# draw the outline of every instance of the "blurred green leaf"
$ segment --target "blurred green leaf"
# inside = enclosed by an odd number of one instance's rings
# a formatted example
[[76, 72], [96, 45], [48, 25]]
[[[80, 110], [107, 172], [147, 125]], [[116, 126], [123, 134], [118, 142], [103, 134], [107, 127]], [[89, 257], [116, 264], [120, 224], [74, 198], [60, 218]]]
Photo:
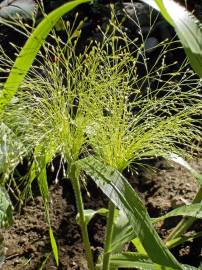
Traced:
[[8, 127], [3, 123], [1, 123], [0, 126], [0, 173], [5, 173], [9, 169], [13, 169], [21, 159], [23, 155], [24, 155], [26, 151], [23, 145], [9, 127]]
[[2, 0], [0, 4], [0, 17], [12, 19], [18, 17], [16, 16], [20, 16], [25, 19], [31, 19], [36, 9], [36, 4], [34, 0]]
[[51, 254], [51, 252], [47, 254], [39, 270], [44, 270], [46, 265], [47, 261], [49, 258]]
[[131, 242], [139, 253], [144, 254], [146, 254], [145, 250], [140, 241], [137, 237], [136, 238], [131, 241]]
[[[92, 218], [97, 214], [101, 215], [106, 216], [108, 212], [108, 209], [104, 208], [101, 208], [97, 210], [89, 209], [85, 209], [84, 211], [85, 221], [86, 225], [88, 225]], [[76, 217], [76, 221], [78, 225], [79, 224], [80, 226], [79, 216], [79, 212]]]
[[0, 187], [0, 228], [6, 228], [12, 225], [13, 221], [12, 208], [12, 204], [10, 200], [9, 196], [5, 188], [4, 187]]

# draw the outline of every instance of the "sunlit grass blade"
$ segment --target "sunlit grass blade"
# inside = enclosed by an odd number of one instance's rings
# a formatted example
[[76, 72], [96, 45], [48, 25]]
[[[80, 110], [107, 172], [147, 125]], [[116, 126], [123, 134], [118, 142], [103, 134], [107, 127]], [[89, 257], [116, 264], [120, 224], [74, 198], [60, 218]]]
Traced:
[[3, 89], [0, 94], [0, 115], [2, 112], [4, 107], [11, 99], [18, 89], [27, 73], [44, 41], [59, 19], [62, 16], [74, 8], [79, 4], [89, 2], [89, 0], [74, 0], [76, 1], [69, 2], [56, 9], [53, 11], [43, 19], [33, 32], [20, 52], [19, 56], [17, 58], [6, 82]]
[[165, 7], [167, 12], [171, 18], [178, 36], [180, 39], [187, 55], [194, 70], [202, 77], [202, 26], [200, 22], [198, 21], [196, 17], [195, 17], [184, 8], [174, 1], [166, 0], [162, 0], [163, 4]]
[[195, 17], [182, 6], [173, 0], [154, 0], [156, 1], [148, 0], [144, 0], [142, 1], [150, 5], [155, 8], [159, 9], [162, 14], [169, 23], [173, 25], [180, 40], [181, 41], [187, 55], [194, 70], [202, 77], [202, 26], [198, 19]]
[[172, 20], [169, 15], [169, 14], [163, 4], [162, 0], [140, 0], [143, 2], [149, 5], [155, 9], [162, 12], [162, 13], [165, 18], [171, 25], [173, 24]]
[[55, 238], [51, 227], [49, 227], [49, 233], [51, 244], [52, 249], [53, 253], [56, 263], [57, 267], [59, 264], [59, 257], [57, 244]]
[[142, 244], [138, 238], [136, 238], [138, 237], [134, 238], [131, 242], [139, 253], [143, 254], [147, 254], [145, 251], [145, 250]]
[[158, 235], [151, 224], [150, 219], [144, 206], [138, 196], [124, 177], [116, 170], [104, 165], [93, 157], [89, 157], [84, 159], [77, 162], [78, 166], [79, 166], [89, 175], [90, 175], [95, 182], [114, 204], [125, 213], [130, 223], [141, 242], [151, 260], [156, 263], [177, 269], [183, 269], [174, 257], [164, 245], [160, 239]]

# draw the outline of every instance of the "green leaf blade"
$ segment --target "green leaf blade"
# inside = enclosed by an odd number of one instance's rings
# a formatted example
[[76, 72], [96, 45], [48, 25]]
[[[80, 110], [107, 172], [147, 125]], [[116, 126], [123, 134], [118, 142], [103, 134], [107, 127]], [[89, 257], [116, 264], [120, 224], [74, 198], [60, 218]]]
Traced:
[[202, 32], [201, 27], [202, 27], [199, 21], [190, 13], [184, 8], [175, 2], [173, 1], [163, 0], [163, 3], [168, 13], [173, 22], [175, 30], [176, 30], [177, 34], [181, 41], [187, 55], [194, 70], [202, 77]]
[[51, 227], [49, 227], [49, 234], [51, 242], [51, 245], [54, 256], [56, 263], [57, 267], [59, 264], [59, 259], [58, 250], [55, 238]]
[[165, 19], [174, 27], [179, 38], [190, 61], [190, 63], [195, 72], [197, 72], [200, 77], [202, 77], [202, 25], [196, 17], [195, 17], [188, 11], [182, 6], [175, 1], [171, 0], [141, 0], [161, 12]]
[[183, 206], [173, 210], [166, 214], [158, 218], [153, 219], [154, 222], [162, 221], [163, 220], [171, 217], [178, 216], [183, 216], [192, 217], [200, 219], [202, 218], [202, 204], [200, 203], [195, 203], [197, 204], [187, 205]]

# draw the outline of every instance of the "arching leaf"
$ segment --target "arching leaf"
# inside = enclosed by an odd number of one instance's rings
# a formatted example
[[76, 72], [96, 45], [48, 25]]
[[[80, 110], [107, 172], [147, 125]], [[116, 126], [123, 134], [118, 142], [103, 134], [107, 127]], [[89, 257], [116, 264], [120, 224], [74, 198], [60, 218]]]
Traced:
[[201, 203], [197, 203], [199, 204], [186, 205], [173, 210], [168, 213], [167, 214], [162, 216], [158, 218], [153, 219], [153, 222], [157, 222], [165, 219], [170, 217], [179, 216], [183, 216], [192, 217], [200, 219], [202, 218], [202, 205]]
[[150, 5], [160, 11], [165, 18], [170, 24], [174, 26], [176, 32], [183, 46], [193, 68], [202, 78], [202, 25], [197, 18], [188, 11], [182, 6], [175, 1], [171, 0], [141, 0]]

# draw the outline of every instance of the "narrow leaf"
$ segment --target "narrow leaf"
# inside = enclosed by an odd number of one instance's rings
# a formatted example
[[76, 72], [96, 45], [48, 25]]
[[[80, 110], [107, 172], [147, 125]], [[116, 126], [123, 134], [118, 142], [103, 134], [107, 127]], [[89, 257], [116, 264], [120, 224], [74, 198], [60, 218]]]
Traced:
[[136, 238], [131, 241], [131, 242], [135, 247], [138, 252], [142, 254], [146, 254], [145, 250], [140, 241], [137, 237]]
[[35, 153], [37, 157], [35, 160], [35, 164], [34, 167], [39, 170], [39, 173], [37, 177], [38, 179], [38, 183], [40, 191], [43, 201], [45, 209], [45, 216], [49, 226], [49, 232], [51, 244], [52, 249], [53, 253], [57, 266], [58, 266], [59, 262], [59, 258], [57, 245], [55, 240], [51, 226], [51, 223], [49, 215], [49, 193], [47, 179], [46, 167], [47, 163], [49, 160], [49, 154], [47, 158], [46, 155], [46, 154], [43, 148], [39, 146], [35, 148]]
[[51, 254], [51, 251], [50, 253], [46, 255], [45, 259], [42, 264], [39, 270], [44, 270], [47, 262]]
[[51, 245], [55, 260], [56, 260], [56, 264], [58, 267], [59, 263], [58, 249], [57, 247], [56, 240], [55, 240], [53, 232], [51, 227], [49, 227], [49, 234], [51, 242]]
[[146, 270], [151, 270], [156, 269], [156, 265], [148, 258], [148, 256], [142, 254], [130, 252], [124, 252], [126, 253], [119, 254], [115, 254], [110, 257], [110, 266], [114, 267], [131, 268], [136, 268]]
[[184, 216], [197, 218], [201, 219], [202, 217], [202, 205], [201, 203], [197, 203], [199, 204], [186, 205], [178, 208], [171, 211], [165, 215], [162, 216], [158, 218], [153, 219], [153, 222], [156, 222], [161, 221], [170, 217], [179, 216]]
[[[195, 17], [182, 6], [175, 1], [171, 0], [155, 0], [155, 2], [158, 6], [157, 10], [158, 9], [169, 23], [174, 26], [176, 32], [183, 46], [193, 68], [199, 75], [201, 78], [202, 76], [202, 25], [196, 17]], [[155, 4], [150, 0], [142, 0], [155, 8]]]

